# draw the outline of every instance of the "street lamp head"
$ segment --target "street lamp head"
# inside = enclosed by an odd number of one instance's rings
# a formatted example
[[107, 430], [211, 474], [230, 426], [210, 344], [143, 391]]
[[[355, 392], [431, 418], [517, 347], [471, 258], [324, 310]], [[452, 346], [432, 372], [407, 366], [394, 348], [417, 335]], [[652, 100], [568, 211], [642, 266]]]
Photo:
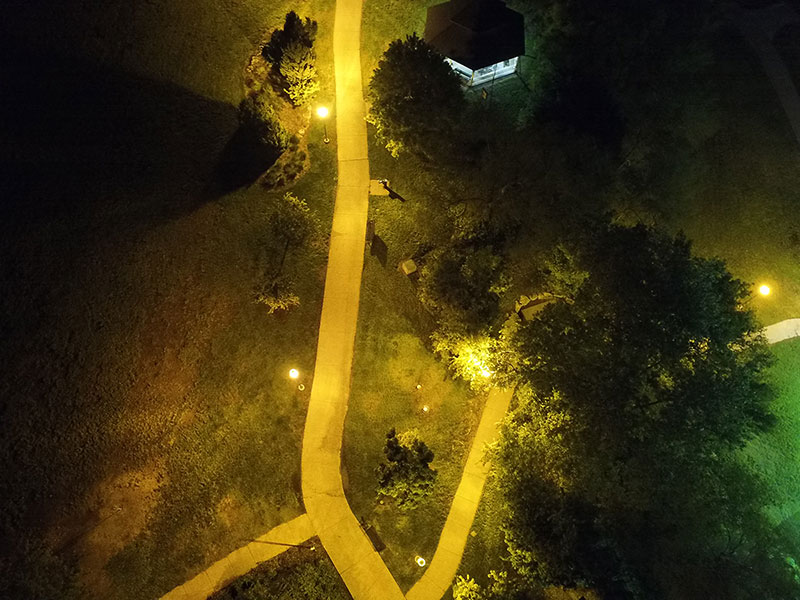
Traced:
[[766, 296], [770, 294], [771, 293], [771, 289], [768, 285], [764, 284], [762, 284], [759, 288], [759, 292], [762, 296]]
[[292, 379], [297, 379], [299, 376], [299, 372], [297, 369], [293, 368], [289, 370], [289, 377]]
[[329, 113], [329, 111], [327, 107], [323, 106], [319, 106], [316, 111], [318, 116], [323, 119], [327, 117]]

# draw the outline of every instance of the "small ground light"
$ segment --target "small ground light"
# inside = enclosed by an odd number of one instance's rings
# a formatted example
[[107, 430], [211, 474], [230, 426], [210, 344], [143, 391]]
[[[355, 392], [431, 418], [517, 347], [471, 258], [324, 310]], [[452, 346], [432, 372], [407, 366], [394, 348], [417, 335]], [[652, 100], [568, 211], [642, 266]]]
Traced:
[[416, 390], [420, 390], [422, 388], [421, 384], [417, 384], [416, 386]]
[[759, 292], [762, 296], [766, 296], [770, 294], [771, 293], [771, 289], [768, 285], [764, 284], [762, 284], [759, 288]]
[[424, 405], [422, 408], [423, 412], [427, 412], [426, 413], [429, 411], [429, 407], [428, 405]]
[[420, 567], [424, 567], [426, 565], [426, 561], [424, 558], [420, 556], [416, 556], [415, 559], [416, 564]]
[[304, 391], [305, 389], [305, 385], [301, 383], [301, 384], [298, 385], [298, 390], [300, 391]]
[[299, 372], [297, 369], [293, 368], [289, 370], [289, 377], [292, 379], [297, 379], [299, 376]]

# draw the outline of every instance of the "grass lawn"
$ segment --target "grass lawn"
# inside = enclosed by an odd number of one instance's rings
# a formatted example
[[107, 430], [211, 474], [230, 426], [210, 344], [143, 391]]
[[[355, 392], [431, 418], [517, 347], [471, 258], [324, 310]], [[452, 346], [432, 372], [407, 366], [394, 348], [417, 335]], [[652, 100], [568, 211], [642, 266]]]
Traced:
[[[794, 23], [786, 26], [777, 33], [773, 41], [775, 46], [779, 52], [792, 76], [794, 84], [796, 89], [800, 89], [800, 23]], [[800, 2], [797, 10], [800, 14]]]
[[732, 30], [720, 36], [716, 49], [716, 60], [713, 78], [714, 94], [718, 99], [714, 109], [705, 116], [705, 125], [715, 131], [706, 141], [681, 153], [681, 162], [676, 174], [659, 191], [663, 200], [657, 220], [674, 230], [683, 229], [694, 242], [695, 251], [702, 255], [722, 257], [735, 276], [755, 284], [768, 283], [775, 291], [770, 297], [754, 299], [752, 303], [764, 325], [800, 315], [800, 222], [797, 217], [800, 183], [800, 151], [772, 88], [753, 52], [737, 32]]
[[250, 571], [211, 596], [208, 600], [261, 600], [265, 599], [278, 600], [350, 600], [351, 596], [330, 559], [317, 539], [309, 540], [315, 550], [305, 547], [294, 547]]
[[363, 4], [362, 23], [361, 52], [362, 78], [366, 87], [381, 56], [391, 41], [402, 38], [415, 32], [421, 37], [424, 32], [427, 7], [440, 3], [439, 0], [365, 0]]
[[768, 513], [776, 523], [783, 523], [788, 530], [800, 532], [800, 339], [792, 339], [775, 344], [772, 349], [778, 361], [772, 369], [772, 380], [778, 393], [777, 399], [772, 410], [778, 418], [778, 423], [774, 430], [750, 443], [744, 453], [757, 471], [764, 475], [771, 485], [774, 496], [772, 505], [767, 508]]
[[[418, 302], [413, 283], [395, 269], [398, 262], [413, 255], [429, 241], [444, 233], [445, 211], [435, 207], [436, 190], [425, 188], [427, 176], [411, 168], [411, 163], [390, 159], [383, 149], [372, 145], [371, 150], [373, 177], [388, 176], [408, 200], [404, 203], [384, 197], [371, 197], [370, 218], [376, 222], [375, 232], [387, 245], [386, 265], [382, 266], [376, 256], [367, 256], [362, 285], [351, 394], [343, 444], [347, 496], [355, 514], [374, 524], [387, 546], [382, 555], [401, 587], [407, 590], [421, 574], [413, 559], [417, 555], [431, 559], [452, 500], [482, 407], [483, 397], [474, 395], [463, 382], [451, 380], [441, 362], [427, 348], [427, 339], [434, 321]], [[431, 466], [439, 472], [435, 492], [415, 510], [403, 514], [393, 506], [377, 504], [375, 468], [382, 461], [385, 435], [393, 426], [399, 433], [414, 430], [436, 455]]]
[[[112, 1], [96, 8], [28, 3], [18, 11], [0, 65], [7, 81], [0, 112], [12, 126], [3, 132], [2, 157], [15, 176], [3, 180], [0, 249], [3, 281], [12, 292], [0, 298], [4, 342], [0, 356], [12, 376], [2, 381], [4, 434], [1, 446], [3, 521], [11, 540], [1, 554], [16, 552], [13, 539], [41, 538], [63, 561], [75, 557], [86, 597], [155, 599], [249, 539], [300, 513], [299, 464], [306, 400], [285, 375], [295, 365], [308, 377], [313, 370], [326, 252], [309, 249], [290, 258], [302, 306], [285, 315], [271, 315], [253, 301], [253, 289], [264, 271], [268, 211], [281, 194], [252, 186], [221, 197], [216, 191], [217, 158], [237, 127], [236, 107], [243, 94], [242, 71], [261, 38], [293, 8], [320, 21], [317, 49], [324, 94], [332, 95], [332, 0], [274, 4], [228, 0], [220, 3], [171, 1], [144, 5]], [[291, 190], [310, 204], [327, 234], [334, 196], [336, 156], [312, 134], [310, 172]], [[52, 7], [56, 18], [42, 19]]]

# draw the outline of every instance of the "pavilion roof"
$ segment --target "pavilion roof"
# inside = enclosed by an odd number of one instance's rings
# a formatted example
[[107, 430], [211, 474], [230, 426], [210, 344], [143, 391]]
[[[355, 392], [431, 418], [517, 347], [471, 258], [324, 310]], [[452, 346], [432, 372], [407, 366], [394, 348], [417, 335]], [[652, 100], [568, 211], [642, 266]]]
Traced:
[[525, 54], [524, 20], [522, 15], [508, 8], [502, 0], [452, 0], [428, 8], [424, 39], [445, 56], [474, 70]]

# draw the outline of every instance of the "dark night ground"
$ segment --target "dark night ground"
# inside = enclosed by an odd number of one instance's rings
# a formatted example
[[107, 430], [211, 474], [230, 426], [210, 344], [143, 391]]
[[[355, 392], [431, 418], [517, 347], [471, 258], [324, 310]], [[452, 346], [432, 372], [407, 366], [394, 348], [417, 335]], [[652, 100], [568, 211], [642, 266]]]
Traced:
[[[243, 94], [242, 71], [260, 36], [281, 18], [285, 7], [251, 3], [178, 1], [147, 5], [114, 1], [80, 14], [79, 3], [42, 8], [25, 2], [21, 20], [0, 24], [0, 119], [3, 123], [0, 234], [0, 309], [2, 380], [2, 551], [19, 555], [19, 532], [45, 532], [62, 558], [79, 549], [85, 570], [100, 573], [103, 562], [126, 546], [109, 567], [110, 579], [90, 578], [95, 597], [110, 597], [109, 583], [118, 597], [153, 598], [186, 579], [191, 571], [299, 512], [296, 484], [304, 403], [283, 381], [289, 360], [307, 371], [312, 364], [321, 290], [322, 258], [312, 256], [311, 269], [298, 282], [302, 307], [279, 322], [252, 302], [252, 289], [263, 268], [262, 245], [269, 203], [276, 195], [254, 188], [221, 195], [218, 162], [237, 127], [236, 105]], [[330, 157], [310, 147], [314, 169], [295, 190], [327, 221], [333, 185]], [[56, 12], [46, 23], [37, 18]]]

